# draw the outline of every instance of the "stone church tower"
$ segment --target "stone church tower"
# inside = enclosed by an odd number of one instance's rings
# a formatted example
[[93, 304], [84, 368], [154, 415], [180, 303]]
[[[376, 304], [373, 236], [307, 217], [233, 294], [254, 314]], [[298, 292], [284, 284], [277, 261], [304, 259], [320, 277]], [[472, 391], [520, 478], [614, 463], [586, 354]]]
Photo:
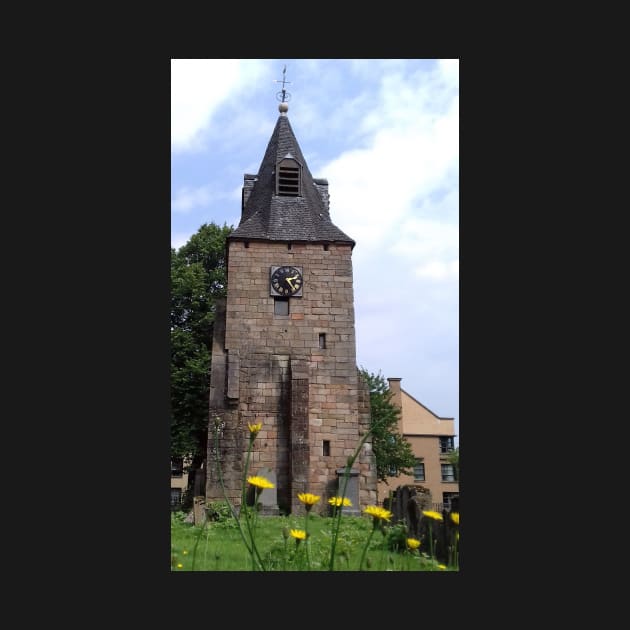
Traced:
[[[242, 481], [249, 438], [248, 424], [263, 422], [249, 461], [248, 474], [271, 477], [275, 484], [272, 505], [266, 505], [266, 513], [292, 513], [301, 506], [296, 494], [306, 491], [323, 497], [314, 510], [325, 513], [328, 498], [340, 494], [341, 474], [369, 426], [369, 392], [357, 369], [353, 288], [352, 253], [355, 242], [330, 221], [328, 181], [312, 177], [288, 119], [286, 102], [279, 104], [280, 113], [257, 174], [244, 174], [241, 222], [227, 239], [227, 297], [216, 306], [211, 365], [210, 408], [206, 478], [206, 502], [224, 499], [224, 489], [233, 505], [241, 504]], [[363, 446], [351, 472], [346, 494], [354, 504], [347, 513], [358, 514], [364, 506], [376, 503], [376, 467], [369, 439]]]

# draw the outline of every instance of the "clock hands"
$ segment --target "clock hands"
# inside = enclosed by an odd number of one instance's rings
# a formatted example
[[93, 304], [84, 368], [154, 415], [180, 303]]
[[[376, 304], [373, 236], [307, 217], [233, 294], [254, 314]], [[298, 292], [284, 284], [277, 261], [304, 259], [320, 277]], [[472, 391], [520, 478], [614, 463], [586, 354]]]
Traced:
[[289, 286], [292, 291], [296, 291], [297, 287], [293, 285], [292, 281], [299, 279], [299, 275], [296, 275], [292, 277], [286, 277], [285, 280]]
[[302, 289], [303, 281], [302, 273], [300, 268], [289, 266], [281, 266], [273, 268], [270, 280], [270, 285], [271, 295], [290, 296], [300, 294]]

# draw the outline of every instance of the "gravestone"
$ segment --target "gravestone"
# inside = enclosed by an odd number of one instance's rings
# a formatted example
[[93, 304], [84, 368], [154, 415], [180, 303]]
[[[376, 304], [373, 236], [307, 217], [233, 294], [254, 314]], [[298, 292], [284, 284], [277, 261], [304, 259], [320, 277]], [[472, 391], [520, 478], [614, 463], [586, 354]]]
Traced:
[[205, 511], [206, 503], [205, 496], [201, 495], [193, 497], [193, 521], [195, 525], [199, 525], [204, 523], [206, 519], [206, 509]]
[[357, 469], [351, 469], [348, 474], [347, 484], [345, 478], [346, 468], [340, 468], [336, 470], [338, 481], [338, 496], [340, 496], [344, 490], [344, 483], [346, 483], [344, 496], [349, 499], [352, 505], [348, 507], [343, 507], [342, 515], [350, 515], [355, 516], [360, 515], [359, 488], [359, 481], [358, 477], [359, 473]]
[[267, 488], [263, 489], [258, 499], [259, 507], [259, 514], [264, 515], [279, 515], [279, 508], [277, 502], [277, 483], [276, 472], [269, 468], [263, 468], [256, 474], [269, 480], [275, 486], [272, 488]]

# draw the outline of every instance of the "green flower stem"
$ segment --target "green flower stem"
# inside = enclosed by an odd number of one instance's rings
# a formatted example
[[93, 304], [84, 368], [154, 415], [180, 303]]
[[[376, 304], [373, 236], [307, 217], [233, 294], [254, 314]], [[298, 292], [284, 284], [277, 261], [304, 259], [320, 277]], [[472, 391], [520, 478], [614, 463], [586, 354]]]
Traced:
[[303, 560], [304, 552], [300, 553], [300, 545], [301, 541], [300, 539], [296, 539], [296, 540], [295, 563], [297, 568], [297, 570], [303, 570]]
[[311, 571], [310, 550], [310, 544], [308, 530], [308, 523], [310, 510], [310, 506], [307, 506], [305, 521], [305, 532], [306, 536], [305, 541], [305, 550], [307, 561], [308, 570]]
[[[249, 554], [253, 555], [253, 547], [249, 544], [242, 527], [239, 516], [234, 507], [227, 496], [227, 492], [224, 484], [219, 458], [219, 444], [218, 425], [215, 428], [215, 446], [217, 454], [217, 473], [222, 490], [226, 503], [230, 510], [236, 522], [242, 539]], [[253, 440], [250, 439], [250, 443], [249, 447], [250, 451]], [[260, 561], [262, 566], [264, 571], [264, 566], [262, 565], [262, 561]], [[249, 450], [248, 451], [248, 462], [249, 460]], [[246, 470], [244, 477], [246, 480]]]
[[457, 535], [459, 531], [459, 528], [453, 530], [452, 534], [452, 538], [453, 544], [452, 543], [453, 555], [453, 565], [457, 571], [459, 568], [458, 543]]
[[[385, 548], [381, 550], [380, 559], [380, 565], [379, 563], [380, 570], [383, 570], [383, 567], [385, 562], [385, 558], [389, 559], [388, 560], [392, 558], [392, 557], [387, 550], [386, 545]], [[383, 536], [384, 538], [386, 534], [384, 529], [382, 523], [380, 523], [380, 528]]]
[[207, 516], [203, 523], [202, 527], [200, 527], [196, 537], [192, 555], [192, 560], [191, 571], [195, 570], [196, 555], [197, 549], [201, 536], [205, 529], [207, 525]]
[[241, 525], [239, 516], [234, 507], [227, 496], [227, 492], [224, 483], [218, 455], [219, 454], [219, 450], [218, 427], [216, 427], [215, 436], [215, 446], [217, 454], [217, 473], [222, 490], [226, 503], [230, 510], [230, 511], [238, 526], [241, 537], [249, 553], [251, 553], [250, 547], [247, 540]]
[[[209, 531], [210, 530], [206, 530], [206, 538], [204, 550], [203, 564], [204, 568], [207, 566], [206, 561], [208, 547]], [[207, 514], [206, 516], [206, 522], [207, 520]]]
[[371, 434], [371, 430], [368, 430], [363, 436], [358, 445], [353, 455], [347, 462], [344, 472], [342, 485], [341, 500], [340, 505], [335, 509], [338, 511], [333, 514], [333, 519], [336, 519], [333, 524], [333, 533], [331, 545], [331, 551], [329, 565], [329, 571], [333, 571], [334, 569], [335, 552], [339, 531], [343, 506], [343, 498], [344, 500], [349, 477], [350, 471], [364, 444]]
[[[258, 560], [261, 570], [265, 571], [264, 563], [261, 558], [255, 543], [251, 521], [251, 515], [249, 514], [249, 510], [246, 504], [246, 497], [247, 479], [250, 457], [254, 440], [255, 440], [255, 435], [251, 432], [249, 441], [243, 478], [241, 505], [241, 512], [244, 512], [246, 524], [250, 540], [251, 547], [247, 546], [252, 560], [252, 570], [256, 570], [256, 560]], [[254, 503], [254, 509], [256, 509], [258, 500], [258, 493], [256, 493], [256, 497]]]
[[360, 560], [359, 571], [363, 571], [363, 565], [366, 554], [373, 535], [376, 528], [377, 524], [376, 520], [373, 520], [373, 526], [371, 530], [363, 550], [362, 555]]

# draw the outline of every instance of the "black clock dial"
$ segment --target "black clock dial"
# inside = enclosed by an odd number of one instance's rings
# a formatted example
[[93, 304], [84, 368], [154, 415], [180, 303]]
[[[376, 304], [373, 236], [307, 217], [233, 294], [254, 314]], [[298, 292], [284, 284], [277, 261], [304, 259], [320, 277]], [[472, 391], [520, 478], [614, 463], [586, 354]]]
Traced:
[[271, 270], [270, 288], [273, 295], [286, 296], [301, 294], [301, 290], [303, 285], [303, 281], [302, 272], [300, 268], [292, 266], [281, 266]]

